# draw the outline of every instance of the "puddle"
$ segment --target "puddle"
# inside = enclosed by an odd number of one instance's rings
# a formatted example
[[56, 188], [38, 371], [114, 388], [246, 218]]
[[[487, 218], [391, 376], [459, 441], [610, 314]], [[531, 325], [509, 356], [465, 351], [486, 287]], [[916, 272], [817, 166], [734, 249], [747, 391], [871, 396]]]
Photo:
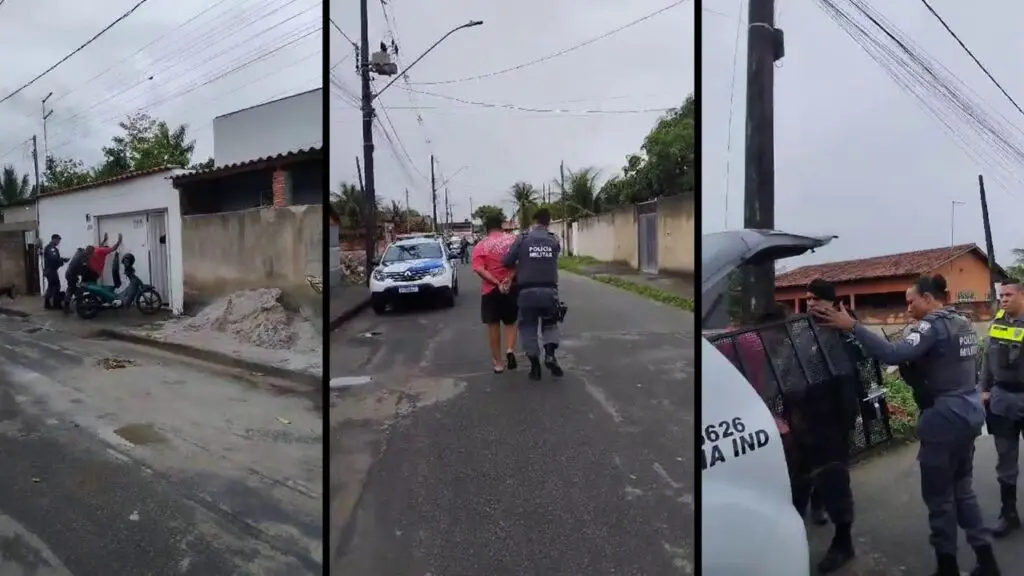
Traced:
[[136, 423], [132, 423], [113, 430], [116, 435], [134, 445], [144, 445], [161, 443], [165, 443], [168, 439], [154, 428], [151, 424]]

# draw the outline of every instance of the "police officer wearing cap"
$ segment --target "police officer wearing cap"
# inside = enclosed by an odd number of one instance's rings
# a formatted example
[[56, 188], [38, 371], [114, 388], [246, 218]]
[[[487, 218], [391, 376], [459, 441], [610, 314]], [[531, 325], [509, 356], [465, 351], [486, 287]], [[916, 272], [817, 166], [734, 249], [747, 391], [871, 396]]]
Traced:
[[985, 421], [985, 414], [976, 384], [977, 333], [968, 319], [945, 307], [946, 281], [941, 275], [920, 277], [906, 292], [908, 313], [918, 322], [901, 342], [891, 343], [850, 317], [844, 309], [816, 308], [811, 311], [823, 324], [852, 332], [867, 354], [886, 364], [899, 365], [920, 409], [917, 431], [920, 440], [918, 458], [920, 468], [922, 497], [929, 511], [930, 541], [936, 555], [938, 569], [934, 576], [960, 576], [957, 556], [958, 526], [964, 529], [967, 541], [974, 549], [977, 561], [971, 576], [998, 576], [1000, 571], [992, 549], [989, 530], [985, 527], [979, 502], [973, 488], [973, 462], [975, 442]]
[[1000, 487], [1001, 507], [999, 521], [993, 529], [993, 535], [999, 539], [1022, 527], [1017, 508], [1017, 483], [1019, 475], [1019, 440], [1024, 427], [1024, 359], [1021, 354], [1024, 341], [1024, 287], [1019, 283], [1001, 285], [999, 294], [1001, 306], [994, 319], [991, 326], [979, 384], [987, 410], [988, 432], [993, 436], [997, 453], [996, 475]]

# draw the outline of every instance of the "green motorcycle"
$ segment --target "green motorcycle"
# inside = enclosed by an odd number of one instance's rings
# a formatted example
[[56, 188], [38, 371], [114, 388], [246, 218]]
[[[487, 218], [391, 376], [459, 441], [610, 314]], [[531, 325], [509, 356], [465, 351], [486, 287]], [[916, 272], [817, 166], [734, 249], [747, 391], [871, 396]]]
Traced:
[[134, 267], [135, 257], [130, 253], [126, 253], [121, 260], [124, 274], [128, 280], [127, 284], [119, 289], [113, 286], [94, 283], [84, 283], [80, 286], [72, 304], [78, 315], [83, 319], [89, 320], [95, 318], [102, 310], [125, 309], [135, 305], [143, 315], [151, 315], [161, 311], [163, 304], [162, 296], [150, 285], [146, 284], [135, 274]]

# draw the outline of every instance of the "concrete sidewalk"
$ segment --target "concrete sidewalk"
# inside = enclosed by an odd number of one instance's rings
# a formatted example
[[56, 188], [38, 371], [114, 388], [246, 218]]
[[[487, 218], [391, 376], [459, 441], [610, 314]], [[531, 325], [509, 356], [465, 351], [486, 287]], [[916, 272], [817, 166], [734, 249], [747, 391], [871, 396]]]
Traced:
[[[898, 447], [855, 466], [852, 472], [856, 519], [853, 530], [858, 556], [847, 568], [837, 573], [838, 576], [927, 576], [935, 569], [934, 555], [928, 540], [929, 535], [927, 511], [920, 497], [920, 474], [916, 459], [918, 444], [912, 444]], [[982, 436], [976, 441], [975, 472], [975, 487], [987, 521], [994, 524], [999, 511], [999, 491], [994, 472], [996, 457], [992, 436]], [[995, 549], [1003, 574], [1024, 574], [1024, 532], [995, 543]], [[832, 535], [832, 526], [819, 527], [809, 524], [808, 532], [812, 553], [812, 563], [817, 562], [825, 552]], [[966, 573], [974, 566], [974, 557], [961, 532], [959, 556], [961, 572]]]
[[612, 277], [638, 284], [649, 286], [676, 296], [693, 299], [695, 290], [695, 278], [678, 275], [660, 274], [648, 274], [637, 270], [623, 263], [592, 261], [580, 261], [573, 269], [566, 269], [569, 271], [591, 277]]

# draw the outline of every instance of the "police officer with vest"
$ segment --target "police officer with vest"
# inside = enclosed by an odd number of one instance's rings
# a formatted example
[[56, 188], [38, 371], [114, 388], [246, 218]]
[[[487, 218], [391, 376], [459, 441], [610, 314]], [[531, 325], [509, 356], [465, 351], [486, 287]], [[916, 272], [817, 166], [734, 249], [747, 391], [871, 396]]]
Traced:
[[529, 379], [541, 380], [540, 342], [543, 341], [544, 363], [553, 376], [558, 377], [564, 375], [555, 355], [559, 342], [558, 319], [559, 302], [558, 289], [558, 258], [560, 254], [560, 243], [558, 237], [549, 231], [550, 213], [546, 208], [539, 208], [534, 216], [535, 226], [517, 239], [503, 259], [503, 265], [508, 268], [515, 268], [515, 278], [518, 294], [520, 342], [530, 363]]
[[1000, 488], [1001, 506], [999, 521], [993, 529], [994, 536], [1001, 538], [1022, 527], [1016, 504], [1019, 469], [1019, 440], [1024, 427], [1024, 359], [1022, 355], [1024, 340], [1024, 285], [1017, 283], [1000, 286], [1000, 295], [1001, 308], [997, 313], [991, 326], [979, 384], [987, 410], [988, 429], [994, 440], [997, 453], [996, 473]]
[[46, 281], [46, 286], [44, 294], [44, 308], [48, 310], [61, 308], [61, 302], [59, 296], [61, 286], [58, 271], [68, 260], [62, 257], [59, 250], [59, 246], [61, 239], [60, 235], [52, 234], [50, 242], [43, 248], [43, 274]]
[[908, 313], [918, 322], [899, 343], [891, 343], [854, 320], [842, 309], [819, 308], [811, 312], [824, 324], [851, 331], [867, 354], [886, 364], [898, 366], [913, 391], [920, 410], [917, 432], [920, 440], [918, 458], [920, 468], [922, 497], [929, 511], [930, 542], [935, 552], [938, 566], [935, 576], [956, 576], [960, 574], [957, 560], [958, 526], [962, 527], [978, 561], [971, 576], [998, 576], [1000, 572], [972, 483], [975, 442], [985, 421], [985, 414], [976, 385], [976, 357], [978, 353], [978, 336], [971, 322], [954, 311], [945, 308], [946, 280], [940, 275], [920, 277], [906, 292]]

